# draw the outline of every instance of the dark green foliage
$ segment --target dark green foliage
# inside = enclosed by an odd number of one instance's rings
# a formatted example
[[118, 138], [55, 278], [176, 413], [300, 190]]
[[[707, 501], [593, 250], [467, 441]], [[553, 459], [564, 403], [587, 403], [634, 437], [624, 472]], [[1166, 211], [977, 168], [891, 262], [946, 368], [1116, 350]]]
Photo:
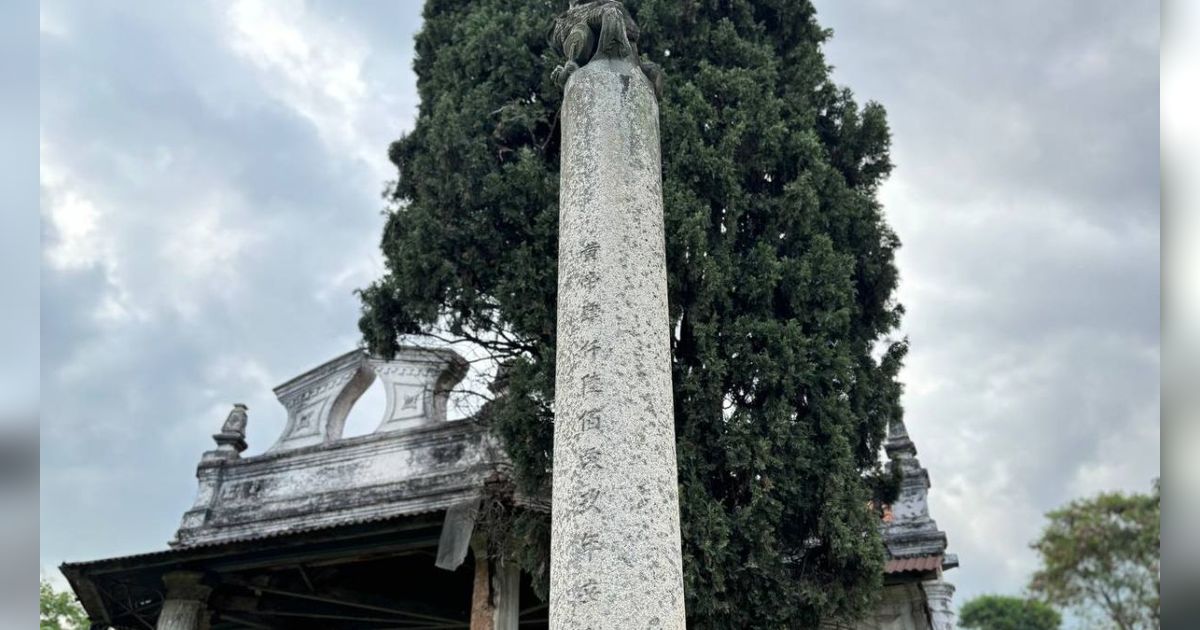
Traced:
[[1041, 566], [1031, 579], [1030, 590], [1054, 605], [1076, 609], [1082, 617], [1103, 619], [1094, 626], [1131, 630], [1156, 629], [1160, 627], [1160, 488], [1157, 479], [1150, 494], [1103, 493], [1091, 498], [1073, 501], [1064, 507], [1046, 514], [1049, 521], [1041, 536], [1032, 546], [1039, 554]]
[[1039, 601], [1010, 596], [990, 595], [984, 595], [973, 598], [962, 607], [959, 617], [959, 625], [964, 628], [979, 630], [1056, 630], [1060, 627], [1061, 619], [1059, 613], [1046, 604]]
[[[817, 25], [812, 5], [802, 0], [631, 0], [627, 3], [642, 29], [642, 58], [661, 64], [667, 77], [661, 119], [674, 382], [689, 628], [802, 627], [861, 613], [878, 592], [884, 556], [870, 499], [890, 481], [877, 456], [888, 419], [900, 415], [898, 372], [906, 348], [903, 343], [878, 344], [898, 325], [902, 310], [893, 300], [897, 240], [884, 221], [874, 191], [890, 170], [888, 128], [880, 105], [858, 106], [849, 92], [833, 84], [819, 47], [829, 34]], [[389, 150], [400, 173], [383, 242], [388, 274], [363, 292], [362, 332], [374, 352], [390, 353], [401, 335], [430, 333], [478, 341], [505, 365], [504, 396], [488, 406], [489, 419], [503, 436], [523, 489], [546, 493], [552, 447], [560, 92], [549, 79], [558, 60], [547, 51], [546, 30], [566, 2], [494, 0], [428, 0], [415, 63], [421, 102], [417, 127]], [[546, 529], [524, 521], [525, 542], [544, 545]], [[536, 576], [540, 547], [522, 561]]]

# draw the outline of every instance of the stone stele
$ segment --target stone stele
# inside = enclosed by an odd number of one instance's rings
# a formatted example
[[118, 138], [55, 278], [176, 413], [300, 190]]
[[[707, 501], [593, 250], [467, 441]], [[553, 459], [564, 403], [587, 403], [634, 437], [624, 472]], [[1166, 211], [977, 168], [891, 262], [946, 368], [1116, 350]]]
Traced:
[[[583, 66], [570, 69], [565, 88], [562, 116], [555, 443], [554, 452], [549, 626], [554, 630], [684, 629], [685, 623], [670, 357], [658, 108], [653, 80], [639, 63], [633, 48], [615, 57], [598, 54]], [[592, 47], [604, 51], [603, 33], [599, 42]]]

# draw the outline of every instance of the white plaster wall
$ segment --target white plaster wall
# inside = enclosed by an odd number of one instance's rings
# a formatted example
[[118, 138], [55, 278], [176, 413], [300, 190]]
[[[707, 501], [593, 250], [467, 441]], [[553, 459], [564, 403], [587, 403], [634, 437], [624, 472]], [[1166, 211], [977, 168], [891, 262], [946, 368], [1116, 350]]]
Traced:
[[873, 618], [862, 620], [855, 630], [930, 630], [931, 626], [926, 613], [925, 595], [917, 583], [886, 586], [882, 600]]

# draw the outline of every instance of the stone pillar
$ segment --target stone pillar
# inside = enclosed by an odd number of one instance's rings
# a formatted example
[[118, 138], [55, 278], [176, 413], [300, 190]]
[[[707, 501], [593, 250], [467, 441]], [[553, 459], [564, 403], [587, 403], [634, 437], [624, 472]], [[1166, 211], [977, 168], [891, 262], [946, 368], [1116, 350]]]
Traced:
[[520, 602], [520, 569], [515, 563], [502, 561], [494, 564], [493, 587], [492, 591], [495, 599], [494, 612], [494, 630], [519, 630]]
[[209, 613], [206, 601], [211, 593], [211, 588], [201, 583], [202, 573], [187, 571], [176, 571], [164, 575], [162, 579], [166, 588], [166, 597], [156, 625], [157, 630], [209, 630]]
[[469, 630], [494, 630], [494, 610], [491, 597], [490, 577], [491, 569], [489, 560], [486, 553], [486, 546], [477, 541], [472, 545], [474, 553], [474, 576]]
[[[550, 628], [555, 630], [652, 629], [683, 629], [685, 624], [669, 339], [658, 108], [654, 87], [635, 57], [597, 58], [571, 73], [565, 87], [562, 115], [556, 397], [551, 550]], [[618, 30], [607, 26], [600, 39]]]
[[519, 630], [520, 597], [520, 570], [514, 563], [498, 561], [488, 558], [486, 541], [481, 535], [472, 541], [475, 562], [470, 625], [470, 630]]
[[952, 598], [955, 591], [954, 585], [939, 579], [921, 583], [927, 598], [930, 614], [930, 622], [932, 630], [954, 630], [956, 626], [956, 618]]

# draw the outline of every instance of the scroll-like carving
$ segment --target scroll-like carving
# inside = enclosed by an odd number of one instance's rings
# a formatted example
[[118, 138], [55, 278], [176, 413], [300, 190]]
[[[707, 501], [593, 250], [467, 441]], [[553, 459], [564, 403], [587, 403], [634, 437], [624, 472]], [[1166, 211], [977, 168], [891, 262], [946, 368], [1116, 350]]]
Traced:
[[368, 367], [366, 354], [359, 349], [339, 357], [276, 388], [275, 393], [288, 412], [288, 420], [282, 436], [269, 451], [277, 451], [315, 445], [340, 438], [349, 412], [354, 403], [373, 382], [376, 374]]
[[401, 349], [392, 360], [371, 359], [370, 364], [384, 385], [386, 397], [385, 415], [376, 433], [401, 430], [443, 422], [447, 419], [447, 403], [450, 392], [466, 374], [467, 366], [464, 360], [453, 351], [410, 347]]
[[554, 50], [566, 57], [566, 62], [553, 70], [552, 79], [564, 86], [572, 73], [588, 63], [598, 59], [623, 59], [640, 68], [653, 85], [656, 96], [662, 98], [663, 72], [657, 64], [640, 61], [637, 45], [640, 30], [627, 9], [620, 0], [571, 0], [569, 9], [554, 20], [548, 41]]

